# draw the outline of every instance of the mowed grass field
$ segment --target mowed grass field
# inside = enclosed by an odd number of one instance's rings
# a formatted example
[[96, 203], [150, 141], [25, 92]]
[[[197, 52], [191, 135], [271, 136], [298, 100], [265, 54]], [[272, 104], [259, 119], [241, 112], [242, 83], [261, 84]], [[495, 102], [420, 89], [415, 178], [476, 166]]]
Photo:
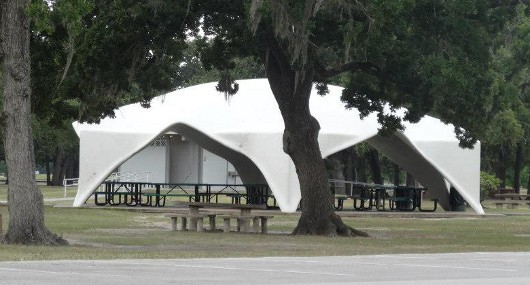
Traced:
[[[407, 217], [400, 215], [364, 215], [360, 217], [343, 217], [344, 221], [353, 227], [367, 232], [371, 236], [367, 238], [337, 238], [306, 236], [292, 236], [288, 234], [296, 225], [299, 215], [276, 212], [273, 219], [269, 220], [269, 229], [271, 233], [266, 235], [254, 234], [211, 232], [170, 232], [169, 218], [163, 217], [164, 213], [139, 211], [137, 209], [101, 207], [80, 208], [52, 207], [60, 202], [46, 202], [45, 218], [47, 227], [52, 231], [62, 236], [70, 242], [69, 246], [46, 247], [42, 246], [0, 245], [0, 260], [98, 259], [146, 258], [248, 257], [267, 256], [321, 256], [408, 253], [474, 252], [479, 251], [530, 251], [530, 211], [527, 206], [514, 210], [488, 209], [492, 205], [487, 203], [489, 216], [458, 216], [447, 218], [429, 218], [418, 215]], [[41, 187], [45, 198], [61, 198], [64, 194], [62, 187]], [[0, 209], [3, 219], [3, 232], [5, 233], [8, 223], [8, 209], [4, 204]], [[6, 186], [0, 186], [0, 200], [6, 200]], [[68, 196], [73, 197], [75, 189], [68, 189]], [[353, 211], [346, 210], [345, 215]]]

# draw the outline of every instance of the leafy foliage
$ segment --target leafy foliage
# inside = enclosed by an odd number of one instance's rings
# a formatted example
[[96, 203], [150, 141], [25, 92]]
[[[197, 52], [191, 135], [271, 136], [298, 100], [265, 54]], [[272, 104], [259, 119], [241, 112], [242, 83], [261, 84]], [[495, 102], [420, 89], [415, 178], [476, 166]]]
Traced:
[[48, 93], [38, 97], [47, 100], [36, 106], [46, 106], [52, 109], [71, 110], [80, 121], [96, 122], [102, 117], [112, 115], [115, 108], [126, 103], [142, 100], [147, 107], [151, 98], [161, 92], [175, 88], [175, 63], [181, 59], [186, 43], [186, 30], [196, 31], [198, 23], [188, 5], [190, 1], [139, 1], [123, 0], [110, 2], [97, 0], [90, 1], [81, 10], [77, 5], [75, 0], [53, 1], [53, 6], [43, 14], [48, 15], [48, 28], [34, 33], [33, 42], [37, 50], [32, 57], [35, 63], [34, 74], [36, 89]]
[[[207, 69], [203, 67], [200, 57], [194, 56], [190, 57], [186, 56], [180, 65], [177, 71], [177, 79], [178, 87], [186, 87], [209, 82], [219, 81], [220, 75], [220, 71], [216, 69]], [[264, 78], [264, 65], [252, 57], [245, 57], [243, 58], [237, 58], [233, 60], [234, 68], [230, 73], [231, 78], [243, 79]]]
[[497, 190], [501, 183], [501, 180], [496, 177], [495, 176], [485, 172], [481, 172], [480, 175], [480, 200], [482, 201], [486, 199], [487, 198], [492, 198]]
[[[514, 186], [518, 186], [520, 170], [524, 164], [528, 164], [529, 160], [528, 138], [530, 134], [530, 93], [528, 87], [530, 80], [530, 75], [528, 67], [530, 44], [530, 12], [528, 4], [520, 4], [515, 7], [513, 16], [507, 17], [500, 30], [495, 36], [492, 46], [493, 56], [492, 69], [494, 73], [494, 80], [492, 86], [493, 101], [492, 110], [489, 115], [491, 120], [486, 131], [481, 139], [483, 143], [483, 169], [496, 172], [498, 177], [502, 178], [503, 184], [510, 184], [510, 181], [506, 181], [506, 176], [513, 176]], [[524, 179], [528, 179], [526, 172]], [[516, 155], [512, 156], [514, 149]]]
[[517, 119], [516, 113], [511, 109], [507, 109], [501, 111], [495, 115], [491, 122], [490, 127], [487, 129], [485, 137], [487, 143], [497, 145], [507, 144], [512, 146], [522, 139], [523, 139], [524, 131], [520, 123]]
[[[362, 39], [352, 46], [352, 57], [358, 61], [368, 61], [377, 68], [374, 72], [352, 71], [342, 98], [346, 102], [348, 107], [358, 107], [361, 111], [361, 115], [365, 116], [371, 112], [378, 112], [379, 120], [385, 130], [391, 131], [402, 128], [401, 119], [415, 122], [428, 113], [456, 126], [455, 131], [463, 146], [472, 146], [483, 129], [492, 101], [490, 87], [493, 75], [489, 71], [490, 59], [488, 30], [490, 23], [488, 7], [480, 1], [369, 1], [366, 5], [367, 12], [374, 20], [372, 25], [365, 24], [355, 37]], [[397, 107], [407, 107], [407, 112], [402, 119], [394, 112]]]
[[[205, 57], [205, 64], [224, 70], [231, 67], [230, 60], [243, 54], [252, 54], [264, 59], [273, 38], [278, 41], [299, 81], [307, 75], [318, 83], [320, 93], [325, 94], [325, 83], [337, 83], [346, 86], [342, 99], [348, 108], [359, 108], [362, 117], [377, 111], [383, 133], [403, 129], [402, 120], [417, 122], [427, 113], [455, 126], [455, 134], [460, 140], [462, 146], [471, 147], [484, 132], [495, 104], [492, 87], [495, 80], [495, 73], [492, 69], [492, 49], [496, 35], [504, 28], [504, 23], [515, 13], [512, 5], [493, 5], [489, 1], [461, 0], [442, 1], [416, 0], [391, 1], [387, 0], [357, 1], [253, 1], [249, 4], [231, 4], [226, 7], [215, 7], [215, 16], [206, 21], [207, 30], [219, 35], [209, 53], [218, 55]], [[250, 18], [246, 27], [233, 18], [242, 19], [245, 14]], [[401, 107], [407, 107], [404, 117], [399, 116], [396, 110]], [[253, 29], [251, 37], [245, 30], [249, 26]]]

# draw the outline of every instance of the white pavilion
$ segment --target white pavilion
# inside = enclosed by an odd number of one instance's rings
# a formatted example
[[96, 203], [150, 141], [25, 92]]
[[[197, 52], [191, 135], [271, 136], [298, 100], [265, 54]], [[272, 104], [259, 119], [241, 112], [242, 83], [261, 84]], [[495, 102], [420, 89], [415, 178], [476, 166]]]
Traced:
[[[73, 206], [82, 206], [106, 177], [118, 167], [143, 151], [160, 137], [166, 135], [171, 145], [192, 141], [207, 152], [219, 156], [221, 160], [211, 156], [220, 165], [226, 163], [226, 171], [237, 174], [239, 180], [246, 184], [267, 183], [273, 193], [281, 210], [285, 212], [292, 212], [297, 209], [301, 196], [295, 168], [290, 158], [283, 152], [282, 141], [284, 125], [276, 102], [266, 79], [239, 80], [239, 92], [228, 101], [215, 88], [215, 83], [209, 83], [177, 90], [152, 99], [150, 108], [144, 108], [137, 104], [126, 105], [115, 111], [115, 118], [105, 118], [98, 124], [87, 124], [73, 123], [80, 140], [80, 174], [78, 191]], [[399, 131], [388, 137], [378, 135], [379, 126], [375, 113], [361, 120], [356, 109], [345, 109], [340, 99], [342, 88], [329, 85], [329, 95], [318, 96], [314, 88], [310, 103], [311, 112], [321, 125], [319, 141], [323, 158], [362, 142], [367, 142], [412, 175], [423, 186], [428, 188], [431, 197], [439, 199], [439, 203], [445, 210], [450, 208], [450, 187], [455, 188], [477, 214], [484, 214], [480, 201], [480, 143], [472, 149], [460, 148], [452, 127], [428, 115], [416, 124], [405, 123], [405, 131]], [[156, 182], [183, 182], [189, 170], [183, 169], [166, 157], [176, 158], [189, 155], [176, 148], [168, 150], [169, 156], [159, 158], [164, 164], [152, 175], [160, 175]], [[200, 161], [206, 159], [202, 156], [189, 159]], [[141, 154], [148, 160], [154, 158]]]

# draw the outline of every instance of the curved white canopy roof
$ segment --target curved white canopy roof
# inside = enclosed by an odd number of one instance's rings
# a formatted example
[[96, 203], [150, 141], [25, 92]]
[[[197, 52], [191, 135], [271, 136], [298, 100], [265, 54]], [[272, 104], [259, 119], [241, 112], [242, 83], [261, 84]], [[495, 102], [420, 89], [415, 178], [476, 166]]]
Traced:
[[[90, 196], [101, 182], [117, 167], [156, 138], [171, 130], [190, 138], [198, 144], [230, 161], [237, 169], [245, 183], [268, 183], [282, 211], [290, 212], [295, 211], [300, 199], [300, 190], [294, 166], [291, 160], [282, 150], [282, 138], [284, 126], [278, 107], [266, 79], [239, 80], [239, 92], [228, 103], [222, 94], [216, 91], [214, 83], [203, 84], [178, 90], [152, 99], [150, 108], [143, 108], [138, 104], [127, 105], [116, 110], [116, 118], [104, 118], [99, 125], [94, 125], [74, 123], [74, 127], [80, 138], [80, 175], [78, 192], [73, 206], [81, 206]], [[361, 142], [367, 141], [412, 174], [422, 184], [440, 198], [442, 207], [448, 209], [448, 183], [455, 188], [477, 213], [484, 213], [479, 201], [480, 148], [478, 144], [474, 149], [461, 149], [453, 132], [453, 126], [447, 125], [432, 117], [426, 117], [416, 124], [406, 124], [406, 130], [388, 138], [379, 136], [376, 115], [371, 115], [360, 121], [357, 109], [346, 110], [340, 99], [342, 87], [329, 86], [329, 94], [324, 97], [312, 94], [310, 104], [311, 112], [321, 125], [319, 143], [324, 157]]]

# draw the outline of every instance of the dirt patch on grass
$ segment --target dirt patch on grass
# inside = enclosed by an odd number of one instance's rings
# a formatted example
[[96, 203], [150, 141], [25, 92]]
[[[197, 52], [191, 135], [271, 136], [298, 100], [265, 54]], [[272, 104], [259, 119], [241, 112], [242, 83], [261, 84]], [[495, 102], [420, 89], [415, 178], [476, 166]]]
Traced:
[[170, 220], [171, 219], [167, 218], [167, 221], [153, 221], [153, 220], [152, 216], [137, 216], [133, 218], [134, 223], [135, 223], [140, 227], [150, 227], [163, 228], [170, 229]]

